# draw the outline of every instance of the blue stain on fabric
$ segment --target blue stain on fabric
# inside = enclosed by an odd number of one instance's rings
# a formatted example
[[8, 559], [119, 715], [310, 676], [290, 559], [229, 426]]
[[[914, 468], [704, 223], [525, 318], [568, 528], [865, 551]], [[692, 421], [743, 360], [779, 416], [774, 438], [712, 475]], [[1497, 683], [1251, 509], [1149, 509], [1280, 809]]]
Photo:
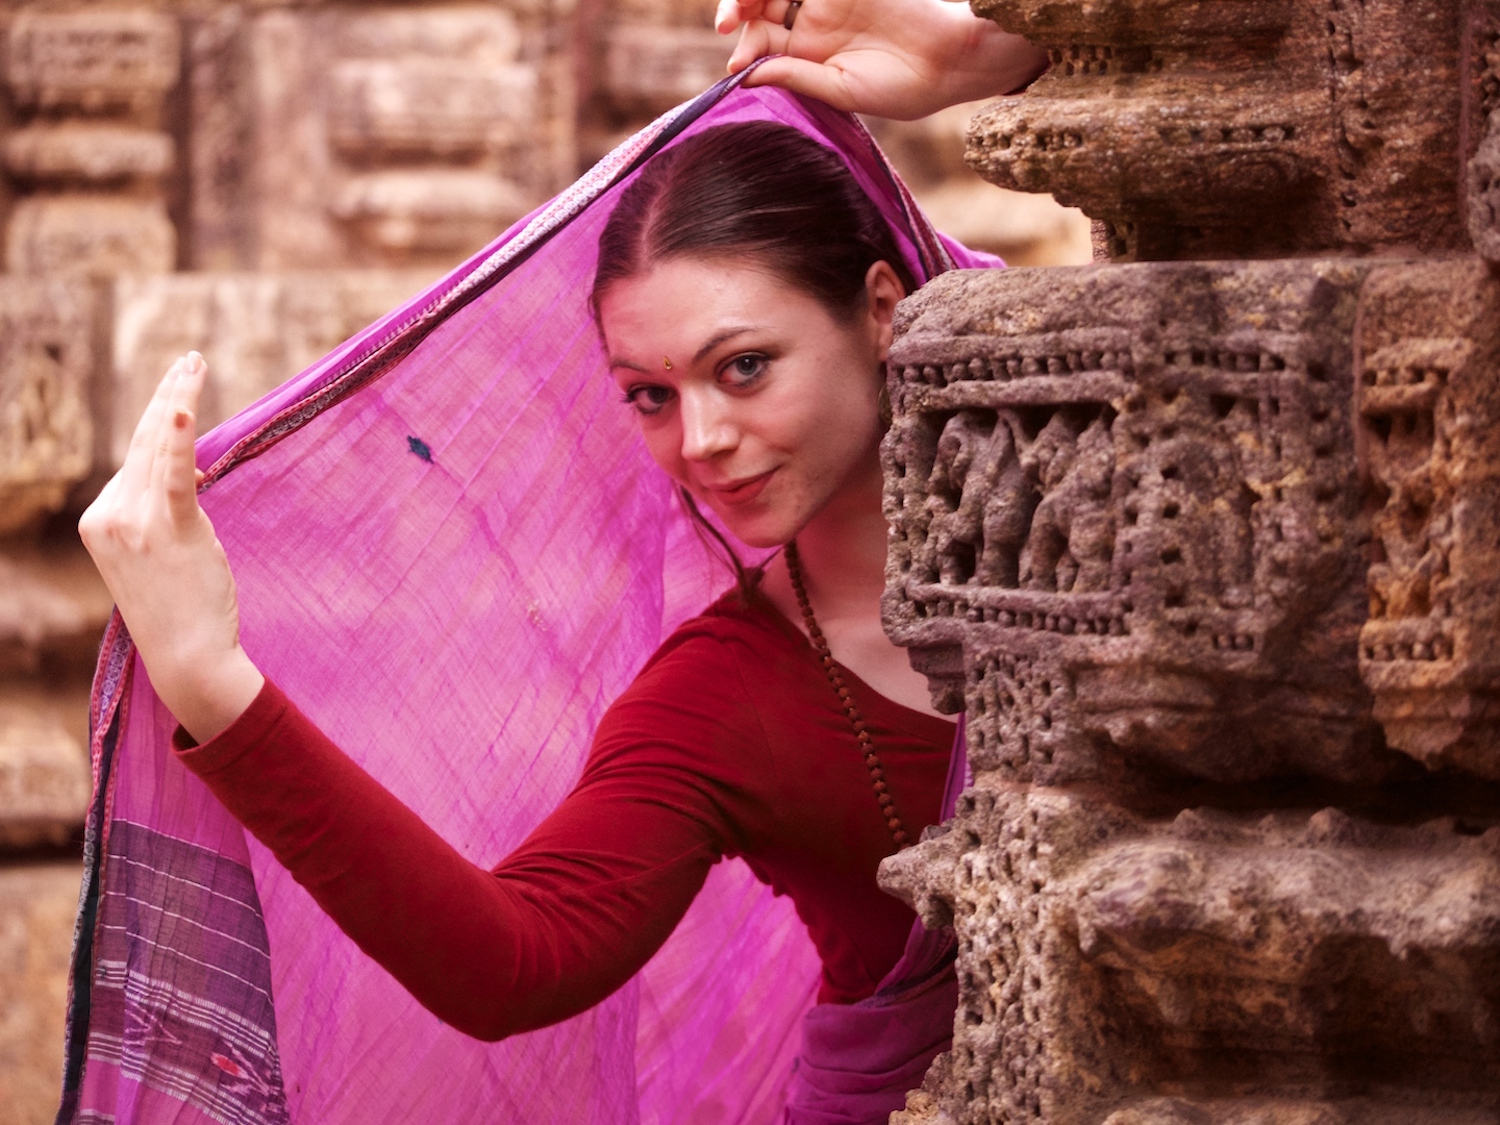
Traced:
[[413, 436], [408, 436], [407, 441], [410, 452], [429, 464], [433, 463], [433, 456], [431, 448], [422, 440]]

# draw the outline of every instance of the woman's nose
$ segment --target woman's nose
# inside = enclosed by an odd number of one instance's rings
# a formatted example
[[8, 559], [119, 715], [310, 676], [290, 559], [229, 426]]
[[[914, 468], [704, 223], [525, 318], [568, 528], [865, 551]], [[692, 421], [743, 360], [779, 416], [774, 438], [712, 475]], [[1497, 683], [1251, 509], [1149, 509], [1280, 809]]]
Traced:
[[682, 455], [685, 460], [703, 461], [734, 448], [738, 440], [738, 432], [730, 417], [729, 404], [711, 391], [698, 392], [684, 391], [681, 396]]

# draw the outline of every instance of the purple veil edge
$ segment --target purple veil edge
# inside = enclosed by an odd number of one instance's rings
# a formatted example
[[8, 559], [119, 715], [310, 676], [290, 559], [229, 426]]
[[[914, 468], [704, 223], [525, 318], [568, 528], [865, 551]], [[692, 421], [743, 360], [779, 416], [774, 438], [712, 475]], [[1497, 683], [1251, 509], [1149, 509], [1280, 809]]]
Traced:
[[[855, 119], [774, 89], [742, 90], [740, 75], [666, 115], [453, 273], [199, 441], [204, 499], [240, 581], [244, 643], [261, 666], [360, 763], [479, 863], [503, 856], [572, 787], [598, 716], [670, 629], [706, 604], [725, 578], [698, 543], [601, 376], [599, 348], [583, 302], [608, 201], [639, 163], [680, 135], [726, 121], [773, 117], [837, 148], [883, 211], [923, 280], [954, 265], [995, 264], [937, 237]], [[95, 797], [86, 826], [86, 865], [70, 989], [65, 1082], [58, 1122], [442, 1122], [460, 1119], [602, 1122], [774, 1122], [782, 1113], [801, 1020], [816, 988], [817, 962], [799, 920], [739, 863], [721, 863], [668, 946], [621, 992], [567, 1023], [490, 1045], [446, 1029], [358, 951], [168, 752], [172, 728], [116, 617], [105, 636], [91, 706]]]

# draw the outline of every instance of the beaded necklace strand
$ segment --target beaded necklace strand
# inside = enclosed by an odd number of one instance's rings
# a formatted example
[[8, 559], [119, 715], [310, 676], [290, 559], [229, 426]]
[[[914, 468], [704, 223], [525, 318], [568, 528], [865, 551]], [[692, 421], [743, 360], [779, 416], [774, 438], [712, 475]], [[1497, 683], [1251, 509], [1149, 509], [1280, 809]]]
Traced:
[[873, 740], [832, 656], [826, 639], [815, 618], [802, 576], [799, 556], [795, 541], [786, 543], [783, 553], [792, 587], [807, 631], [830, 683], [838, 697], [857, 739], [882, 813], [898, 850], [907, 846], [908, 836], [889, 790], [882, 765], [873, 745]]

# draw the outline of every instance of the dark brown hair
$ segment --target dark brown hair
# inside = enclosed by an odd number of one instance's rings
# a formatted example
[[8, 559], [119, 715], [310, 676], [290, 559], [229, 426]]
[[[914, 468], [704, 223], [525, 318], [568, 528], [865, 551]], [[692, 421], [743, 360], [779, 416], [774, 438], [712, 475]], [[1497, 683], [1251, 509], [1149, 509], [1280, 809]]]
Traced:
[[[908, 293], [917, 287], [887, 222], [837, 154], [789, 125], [763, 121], [722, 125], [705, 130], [656, 156], [623, 193], [601, 236], [591, 304], [597, 322], [601, 297], [609, 286], [673, 257], [720, 257], [763, 266], [816, 298], [837, 318], [852, 317], [865, 306], [867, 272], [878, 261], [888, 262]], [[733, 568], [741, 594], [749, 593], [753, 581], [729, 541], [702, 513], [690, 493], [679, 488], [680, 498], [700, 535]]]
[[917, 287], [886, 221], [836, 153], [790, 126], [758, 120], [709, 128], [656, 156], [623, 193], [600, 238], [598, 265], [591, 298], [596, 317], [601, 294], [613, 283], [638, 274], [661, 260], [682, 256], [741, 258], [767, 267], [820, 300], [834, 315], [849, 316], [864, 306], [866, 273], [879, 260], [890, 264], [908, 293]]

